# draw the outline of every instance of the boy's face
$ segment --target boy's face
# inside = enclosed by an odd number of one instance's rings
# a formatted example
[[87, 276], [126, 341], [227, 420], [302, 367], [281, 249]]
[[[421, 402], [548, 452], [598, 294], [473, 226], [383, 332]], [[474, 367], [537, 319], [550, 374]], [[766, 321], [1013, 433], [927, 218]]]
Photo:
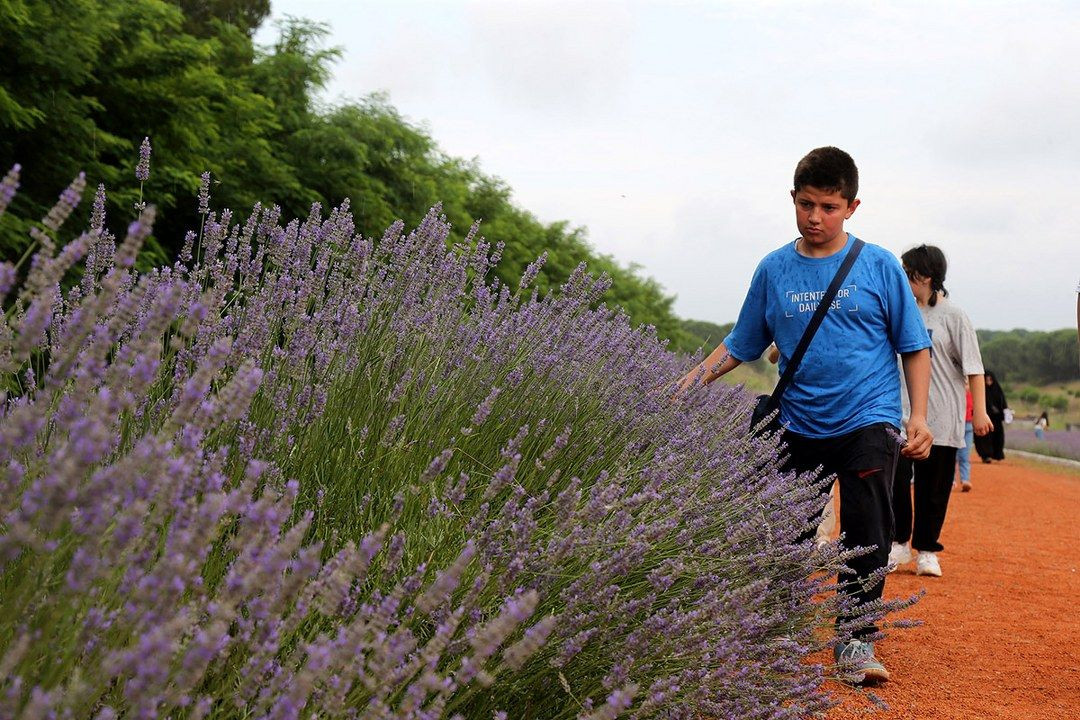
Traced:
[[846, 243], [846, 233], [844, 229], [844, 221], [852, 216], [860, 201], [856, 199], [849, 201], [841, 196], [837, 190], [829, 192], [810, 186], [804, 186], [797, 191], [791, 193], [795, 204], [797, 225], [804, 242], [803, 251], [811, 255], [826, 256], [843, 248]]

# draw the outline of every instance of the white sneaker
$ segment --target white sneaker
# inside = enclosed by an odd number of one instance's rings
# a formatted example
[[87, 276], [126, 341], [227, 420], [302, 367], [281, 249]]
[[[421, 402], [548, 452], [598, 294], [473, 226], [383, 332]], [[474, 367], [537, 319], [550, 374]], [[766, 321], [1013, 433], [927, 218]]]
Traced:
[[942, 571], [936, 553], [932, 552], [919, 552], [916, 561], [916, 575], [928, 575], [938, 577], [942, 577]]
[[893, 542], [891, 547], [888, 560], [889, 572], [895, 571], [898, 567], [911, 561], [913, 556], [911, 551], [907, 544], [901, 544]]

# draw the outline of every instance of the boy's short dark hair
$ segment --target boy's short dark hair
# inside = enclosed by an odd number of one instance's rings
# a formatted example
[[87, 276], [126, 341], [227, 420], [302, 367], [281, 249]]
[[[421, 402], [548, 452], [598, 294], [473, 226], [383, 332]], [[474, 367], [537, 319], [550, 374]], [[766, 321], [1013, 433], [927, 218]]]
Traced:
[[797, 193], [803, 186], [810, 186], [828, 192], [837, 192], [849, 202], [856, 198], [858, 189], [858, 170], [851, 156], [844, 151], [832, 146], [815, 148], [799, 161], [794, 174], [794, 189]]

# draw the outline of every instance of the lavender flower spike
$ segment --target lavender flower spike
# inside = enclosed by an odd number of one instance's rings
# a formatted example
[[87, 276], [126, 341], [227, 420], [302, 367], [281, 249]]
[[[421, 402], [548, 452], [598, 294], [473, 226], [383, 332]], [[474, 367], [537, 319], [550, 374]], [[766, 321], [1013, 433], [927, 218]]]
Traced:
[[[489, 278], [499, 253], [473, 234], [458, 239], [438, 206], [410, 233], [398, 222], [377, 241], [359, 235], [348, 205], [295, 220], [258, 205], [244, 222], [209, 210], [211, 175], [202, 173], [196, 226], [183, 237], [182, 262], [146, 269], [133, 261], [152, 228], [154, 208], [143, 208], [119, 245], [104, 224], [104, 189], [95, 200], [90, 231], [69, 240], [56, 231], [80, 198], [85, 178], [77, 178], [55, 209], [24, 279], [11, 262], [0, 261], [0, 288], [11, 313], [0, 325], [0, 581], [13, 591], [0, 593], [0, 718], [238, 717], [415, 720], [504, 717], [527, 707], [535, 718], [695, 717], [784, 719], [816, 716], [832, 702], [821, 687], [832, 670], [811, 657], [905, 602], [889, 600], [859, 611], [833, 578], [860, 549], [800, 540], [826, 502], [816, 479], [781, 470], [779, 440], [745, 433], [752, 397], [721, 382], [672, 403], [664, 390], [692, 363], [600, 301], [605, 286], [581, 267], [562, 285], [552, 275], [533, 290], [544, 255], [528, 268], [521, 284]], [[69, 286], [64, 273], [87, 250], [82, 285]], [[8, 202], [18, 182], [18, 167], [0, 181], [0, 202]], [[148, 180], [150, 145], [146, 140], [136, 177]], [[854, 618], [829, 634], [837, 615]]]
[[6, 174], [0, 184], [0, 215], [4, 212], [15, 196], [19, 185], [19, 176], [21, 169], [20, 164], [15, 164]]
[[206, 171], [201, 174], [201, 180], [198, 198], [198, 214], [204, 216], [209, 213], [209, 200], [210, 172]]
[[149, 177], [150, 169], [151, 143], [148, 137], [144, 137], [140, 147], [140, 158], [135, 171], [135, 178], [141, 182], [147, 181]]
[[49, 211], [42, 222], [46, 227], [55, 232], [61, 227], [81, 201], [82, 195], [86, 185], [85, 173], [81, 172], [61, 194], [57, 202]]
[[102, 232], [104, 228], [106, 215], [106, 194], [104, 185], [99, 183], [92, 206], [90, 225], [92, 231]]

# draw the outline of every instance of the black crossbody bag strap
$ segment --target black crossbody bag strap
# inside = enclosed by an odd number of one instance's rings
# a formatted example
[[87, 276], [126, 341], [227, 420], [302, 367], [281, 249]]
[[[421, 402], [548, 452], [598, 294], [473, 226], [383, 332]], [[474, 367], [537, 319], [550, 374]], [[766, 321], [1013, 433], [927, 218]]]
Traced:
[[865, 243], [860, 239], [856, 238], [832, 280], [813, 315], [768, 402], [768, 408], [770, 412], [776, 409], [782, 395], [792, 380], [797, 369], [817, 330], [821, 324], [831, 304], [862, 249]]

